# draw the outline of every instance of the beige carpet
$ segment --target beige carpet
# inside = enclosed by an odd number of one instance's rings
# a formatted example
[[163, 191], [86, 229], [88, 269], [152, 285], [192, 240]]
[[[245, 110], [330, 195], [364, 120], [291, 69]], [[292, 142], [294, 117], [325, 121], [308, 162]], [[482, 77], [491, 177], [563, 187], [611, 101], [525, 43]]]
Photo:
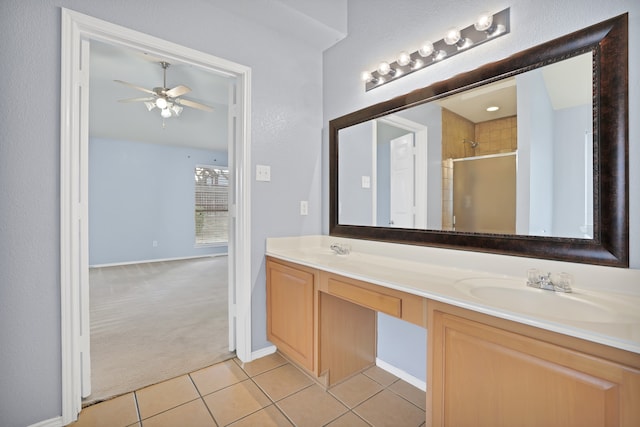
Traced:
[[85, 404], [93, 403], [202, 368], [234, 356], [228, 349], [228, 319], [227, 256], [97, 268], [90, 269], [90, 287], [92, 394], [84, 400]]

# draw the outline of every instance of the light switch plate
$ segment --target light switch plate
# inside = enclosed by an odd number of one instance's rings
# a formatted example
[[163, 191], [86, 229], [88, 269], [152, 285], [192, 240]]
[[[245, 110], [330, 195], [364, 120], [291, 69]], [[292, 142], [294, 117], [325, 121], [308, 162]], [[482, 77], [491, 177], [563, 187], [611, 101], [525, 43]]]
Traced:
[[370, 176], [362, 176], [362, 188], [370, 188], [371, 184], [371, 181]]
[[264, 165], [256, 165], [256, 181], [270, 181], [270, 166]]

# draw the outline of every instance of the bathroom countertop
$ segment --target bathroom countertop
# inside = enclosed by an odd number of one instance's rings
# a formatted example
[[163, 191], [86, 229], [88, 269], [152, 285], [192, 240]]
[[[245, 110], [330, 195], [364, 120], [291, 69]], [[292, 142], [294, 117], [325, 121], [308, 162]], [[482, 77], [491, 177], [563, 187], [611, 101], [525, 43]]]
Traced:
[[[406, 254], [413, 249], [400, 245], [332, 238], [328, 236], [304, 236], [287, 238], [267, 238], [266, 255], [280, 259], [402, 291], [490, 315], [629, 351], [640, 354], [640, 296], [581, 288], [578, 283], [574, 284], [572, 293], [564, 294], [527, 287], [525, 277], [467, 268], [458, 268], [435, 261], [429, 262], [416, 261]], [[335, 241], [353, 245], [349, 255], [337, 255], [328, 247]], [[640, 283], [640, 270], [637, 275], [633, 271], [622, 273], [625, 279]], [[381, 253], [380, 248], [386, 249], [389, 254]]]

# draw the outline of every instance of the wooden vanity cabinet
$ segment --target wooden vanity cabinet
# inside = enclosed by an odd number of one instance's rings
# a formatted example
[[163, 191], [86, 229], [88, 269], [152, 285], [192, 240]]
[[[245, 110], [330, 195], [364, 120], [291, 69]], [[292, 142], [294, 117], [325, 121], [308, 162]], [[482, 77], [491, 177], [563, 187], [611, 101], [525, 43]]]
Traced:
[[316, 290], [318, 274], [317, 270], [299, 265], [267, 257], [266, 264], [267, 337], [282, 352], [294, 361], [311, 372], [317, 372], [316, 343], [317, 336], [316, 329], [317, 303]]
[[549, 427], [640, 426], [640, 355], [489, 316], [445, 304], [430, 301], [429, 308], [427, 426], [483, 427], [542, 426]]
[[267, 338], [287, 357], [310, 372], [320, 384], [329, 387], [375, 364], [376, 354], [377, 320], [376, 312], [380, 311], [424, 327], [426, 326], [426, 300], [420, 297], [384, 287], [273, 258], [267, 257], [266, 264], [267, 286]]

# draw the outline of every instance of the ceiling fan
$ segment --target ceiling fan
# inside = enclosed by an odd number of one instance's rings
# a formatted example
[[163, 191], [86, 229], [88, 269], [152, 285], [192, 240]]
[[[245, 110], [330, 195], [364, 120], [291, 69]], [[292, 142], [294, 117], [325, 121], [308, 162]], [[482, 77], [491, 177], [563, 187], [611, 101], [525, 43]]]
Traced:
[[187, 99], [179, 97], [191, 91], [190, 87], [179, 85], [169, 89], [166, 86], [166, 71], [170, 64], [161, 60], [160, 64], [163, 69], [163, 86], [151, 89], [147, 89], [121, 80], [114, 80], [115, 82], [120, 83], [149, 94], [153, 96], [123, 99], [118, 102], [143, 102], [149, 111], [158, 108], [163, 119], [167, 118], [180, 116], [184, 106], [198, 109], [209, 112], [213, 111], [213, 107]]

